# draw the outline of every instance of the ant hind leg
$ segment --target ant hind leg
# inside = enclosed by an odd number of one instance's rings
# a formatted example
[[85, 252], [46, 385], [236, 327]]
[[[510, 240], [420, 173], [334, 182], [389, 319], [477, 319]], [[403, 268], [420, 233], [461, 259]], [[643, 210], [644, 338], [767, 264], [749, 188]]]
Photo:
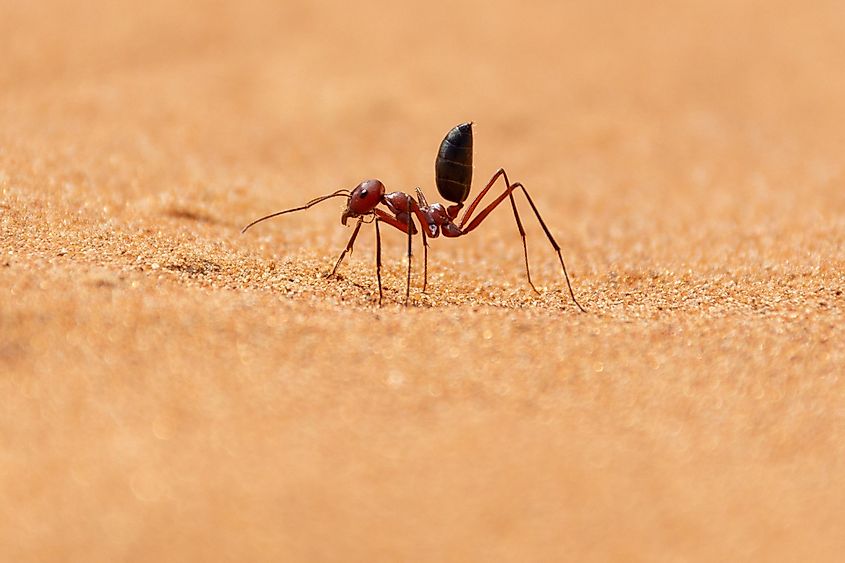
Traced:
[[[519, 219], [512, 193], [517, 188], [522, 190], [550, 243], [558, 256], [566, 283], [572, 300], [581, 312], [586, 312], [575, 297], [573, 289], [565, 266], [560, 247], [545, 223], [532, 199], [523, 185], [518, 182], [513, 184], [508, 183], [506, 190], [484, 209], [464, 228], [462, 227], [463, 234], [467, 234], [479, 226], [484, 219], [508, 196], [511, 200], [518, 226], [523, 239], [525, 253], [526, 271], [528, 269], [527, 247], [525, 240], [524, 230]], [[479, 197], [474, 201], [467, 214], [473, 210], [481, 196], [487, 191], [492, 183], [492, 180]], [[500, 169], [501, 175], [505, 176], [505, 181], [508, 182], [504, 171]], [[498, 177], [499, 172], [493, 177], [493, 181]], [[529, 284], [531, 282], [529, 273]]]
[[521, 222], [520, 218], [512, 191], [513, 190], [508, 190], [508, 194], [517, 226], [521, 237], [524, 254], [524, 260], [527, 280], [533, 291], [539, 295], [539, 292], [533, 283], [531, 279], [528, 254], [527, 248], [526, 233]]
[[580, 311], [586, 313], [586, 311], [576, 299], [574, 293], [566, 268], [562, 255], [560, 247], [542, 218], [532, 199], [524, 186], [520, 183], [515, 183], [511, 188], [510, 192], [517, 187], [521, 189], [529, 203], [548, 239], [558, 256], [571, 298]]
[[[531, 278], [527, 246], [526, 233], [523, 227], [513, 195], [513, 190], [506, 172], [503, 168], [499, 168], [490, 179], [485, 187], [471, 203], [461, 221], [462, 227], [470, 218], [478, 205], [499, 177], [502, 178], [506, 185], [506, 192], [511, 204], [514, 217], [522, 242], [526, 274], [528, 283], [535, 293], [540, 294]], [[464, 231], [465, 233], [475, 228], [492, 208], [494, 208], [504, 198], [501, 195], [495, 202], [483, 210], [477, 220], [472, 222]]]

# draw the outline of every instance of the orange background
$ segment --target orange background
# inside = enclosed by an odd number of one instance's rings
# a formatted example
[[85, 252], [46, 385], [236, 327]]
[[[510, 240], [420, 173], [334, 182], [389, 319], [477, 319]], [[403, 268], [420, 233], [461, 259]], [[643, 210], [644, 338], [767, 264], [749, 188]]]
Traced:
[[[11, 561], [548, 560], [838, 560], [845, 549], [845, 432], [843, 286], [845, 227], [845, 9], [840, 2], [612, 2], [290, 3], [238, 2], [4, 2], [0, 8], [0, 476], [0, 559]], [[525, 283], [519, 238], [507, 204], [466, 239], [432, 241], [428, 293], [420, 293], [421, 259], [416, 255], [411, 307], [404, 308], [404, 238], [384, 231], [385, 307], [376, 307], [372, 227], [366, 227], [337, 280], [324, 279], [351, 232], [339, 226], [340, 200], [239, 233], [249, 220], [374, 176], [396, 191], [421, 187], [434, 202], [433, 162], [438, 143], [453, 124], [475, 120], [475, 191], [500, 166], [528, 188], [563, 249], [585, 315], [569, 303], [555, 256], [521, 198], [538, 296]]]

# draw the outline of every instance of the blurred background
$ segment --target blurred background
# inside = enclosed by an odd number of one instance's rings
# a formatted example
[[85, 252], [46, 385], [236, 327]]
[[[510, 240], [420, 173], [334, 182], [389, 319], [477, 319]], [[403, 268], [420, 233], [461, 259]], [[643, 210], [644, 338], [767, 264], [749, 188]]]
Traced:
[[[0, 559], [12, 561], [273, 560], [836, 560], [842, 553], [843, 480], [842, 291], [845, 260], [845, 3], [740, 0], [499, 2], [41, 1], [0, 0], [0, 397]], [[509, 211], [495, 213], [471, 238], [432, 243], [429, 294], [414, 293], [414, 308], [401, 309], [404, 242], [395, 232], [385, 236], [386, 308], [374, 309], [373, 236], [363, 234], [339, 281], [322, 279], [348, 238], [336, 201], [238, 235], [249, 220], [375, 176], [393, 190], [423, 189], [434, 202], [433, 162], [440, 139], [455, 123], [475, 121], [475, 191], [499, 166], [527, 186], [561, 245], [578, 295], [592, 313], [578, 317], [562, 291], [557, 262], [525, 205], [524, 215], [539, 297], [526, 290], [519, 240]]]
[[[54, 182], [73, 186], [77, 205], [150, 206], [149, 197], [180, 198], [182, 207], [220, 204], [212, 215], [241, 225], [258, 211], [291, 205], [367, 177], [379, 177], [392, 189], [410, 190], [418, 184], [433, 195], [432, 163], [439, 140], [456, 122], [476, 121], [476, 180], [480, 183], [502, 165], [556, 208], [556, 223], [579, 235], [568, 242], [583, 272], [622, 266], [609, 241], [641, 239], [656, 222], [697, 242], [708, 240], [714, 254], [746, 253], [736, 241], [763, 221], [778, 229], [781, 245], [798, 244], [780, 223], [813, 193], [841, 205], [842, 190], [832, 188], [841, 177], [843, 102], [841, 3], [820, 1], [807, 8], [787, 2], [652, 2], [402, 3], [188, 2], [182, 3], [5, 2], [2, 21], [3, 146], [32, 156], [34, 163], [51, 161]], [[632, 257], [684, 260], [658, 239]], [[794, 221], [811, 230], [829, 206], [821, 203]], [[131, 163], [131, 173], [115, 175], [123, 163]], [[312, 219], [322, 232], [326, 216]], [[42, 183], [34, 189], [57, 191]]]

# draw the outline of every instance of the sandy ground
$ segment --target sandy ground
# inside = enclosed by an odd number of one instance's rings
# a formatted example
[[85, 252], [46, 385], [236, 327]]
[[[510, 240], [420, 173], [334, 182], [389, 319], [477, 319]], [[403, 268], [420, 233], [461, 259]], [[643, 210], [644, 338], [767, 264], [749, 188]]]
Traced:
[[[707, 561], [837, 561], [845, 549], [845, 174], [845, 8], [841, 2], [664, 2], [499, 3], [193, 2], [24, 2], [0, 4], [0, 544], [2, 561]], [[554, 255], [521, 199], [539, 296], [525, 282], [519, 238], [507, 206], [465, 240], [433, 240], [428, 293], [420, 293], [421, 252], [416, 255], [412, 305], [404, 309], [404, 240], [397, 231], [385, 232], [385, 305], [376, 307], [372, 226], [367, 226], [338, 280], [324, 279], [351, 232], [339, 225], [339, 200], [238, 233], [249, 220], [375, 176], [394, 189], [424, 188], [433, 201], [433, 158], [446, 130], [469, 119], [476, 124], [476, 189], [500, 165], [529, 188], [563, 248], [584, 315], [569, 302]]]

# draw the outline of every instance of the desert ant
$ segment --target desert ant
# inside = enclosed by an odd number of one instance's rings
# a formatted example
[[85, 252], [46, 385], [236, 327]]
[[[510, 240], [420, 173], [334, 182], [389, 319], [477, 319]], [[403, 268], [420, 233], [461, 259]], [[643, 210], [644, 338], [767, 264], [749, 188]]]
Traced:
[[[347, 253], [352, 252], [354, 243], [363, 223], [375, 222], [376, 239], [376, 269], [379, 292], [379, 305], [382, 301], [380, 221], [390, 225], [407, 234], [407, 246], [408, 262], [405, 305], [408, 304], [410, 290], [412, 238], [417, 232], [414, 215], [424, 228], [420, 231], [424, 248], [424, 293], [427, 285], [427, 268], [428, 238], [437, 238], [441, 232], [447, 239], [464, 236], [476, 229], [482, 222], [505, 198], [509, 198], [523, 245], [526, 272], [529, 284], [534, 291], [539, 293], [531, 280], [525, 232], [512, 194], [517, 188], [521, 189], [558, 257], [572, 300], [582, 312], [586, 312], [576, 299], [566, 269], [560, 248], [524, 186], [519, 182], [511, 184], [504, 169], [498, 169], [484, 188], [469, 206], [459, 222], [454, 223], [471, 190], [473, 151], [473, 122], [458, 125], [449, 131], [441, 143], [435, 163], [437, 188], [441, 196], [454, 204], [446, 207], [439, 203], [428, 204], [420, 188], [416, 189], [417, 199], [401, 191], [387, 193], [384, 184], [376, 179], [365, 180], [351, 190], [342, 189], [312, 200], [300, 207], [281, 211], [259, 218], [243, 228], [242, 233], [259, 222], [288, 213], [304, 210], [332, 197], [347, 197], [347, 206], [341, 217], [341, 223], [345, 226], [349, 218], [358, 218], [357, 222], [346, 247], [340, 255], [329, 277], [334, 276]], [[500, 176], [506, 184], [505, 191], [473, 217], [476, 208]], [[383, 204], [388, 210], [377, 207]]]

